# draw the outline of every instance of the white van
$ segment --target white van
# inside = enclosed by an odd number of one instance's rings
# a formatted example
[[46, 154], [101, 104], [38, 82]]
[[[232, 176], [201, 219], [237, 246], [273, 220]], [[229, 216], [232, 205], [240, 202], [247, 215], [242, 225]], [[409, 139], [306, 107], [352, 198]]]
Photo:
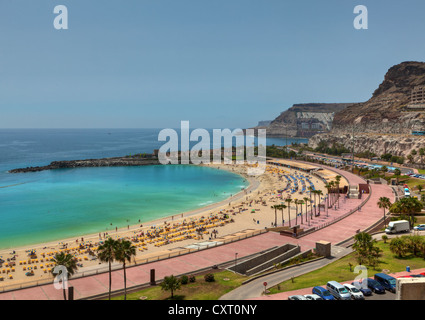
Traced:
[[341, 284], [335, 281], [329, 281], [326, 286], [328, 291], [337, 299], [340, 300], [351, 300], [351, 296], [347, 289]]

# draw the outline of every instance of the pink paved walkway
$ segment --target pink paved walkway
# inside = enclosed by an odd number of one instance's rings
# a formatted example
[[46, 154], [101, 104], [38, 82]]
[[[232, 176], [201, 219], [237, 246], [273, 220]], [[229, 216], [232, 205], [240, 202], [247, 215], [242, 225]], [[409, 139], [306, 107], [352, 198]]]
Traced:
[[[355, 234], [357, 229], [363, 229], [371, 225], [382, 217], [383, 211], [377, 207], [376, 203], [381, 196], [389, 197], [393, 201], [392, 189], [383, 185], [372, 185], [372, 197], [360, 212], [356, 212], [346, 218], [327, 227], [299, 239], [284, 236], [271, 232], [225, 245], [170, 259], [133, 267], [127, 269], [127, 286], [129, 287], [150, 282], [150, 269], [156, 269], [156, 279], [161, 279], [165, 276], [171, 275], [188, 274], [197, 270], [232, 261], [238, 252], [238, 259], [264, 250], [287, 243], [299, 244], [302, 251], [315, 247], [316, 240], [325, 240], [335, 244], [346, 239]], [[21, 300], [63, 300], [62, 291], [54, 289], [53, 284], [2, 293], [0, 295], [0, 300], [10, 300], [14, 299]], [[78, 299], [108, 292], [108, 273], [70, 280], [70, 284], [75, 287], [74, 297]], [[347, 200], [345, 204], [341, 199], [340, 202], [341, 208], [337, 211], [329, 210], [329, 215], [333, 217], [349, 211], [360, 200]], [[112, 290], [123, 289], [123, 273], [121, 269], [112, 272]], [[349, 179], [351, 183], [364, 183], [363, 179], [344, 171], [339, 172]], [[340, 171], [330, 168], [335, 171]]]

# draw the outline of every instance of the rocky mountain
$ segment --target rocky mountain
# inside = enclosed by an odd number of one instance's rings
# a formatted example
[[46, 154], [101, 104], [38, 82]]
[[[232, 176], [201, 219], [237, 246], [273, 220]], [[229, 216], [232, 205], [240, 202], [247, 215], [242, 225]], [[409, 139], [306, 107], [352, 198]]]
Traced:
[[352, 103], [307, 103], [305, 104], [295, 104], [290, 108], [283, 112], [266, 127], [267, 131], [267, 136], [274, 137], [281, 137], [285, 136], [294, 137], [310, 137], [318, 133], [329, 132], [332, 128], [332, 124], [334, 115], [352, 105]]
[[[414, 150], [425, 147], [425, 136], [412, 135], [413, 131], [425, 131], [425, 99], [422, 104], [417, 103], [416, 99], [412, 99], [412, 94], [425, 85], [425, 62], [404, 62], [390, 68], [383, 81], [375, 91], [370, 99], [363, 103], [357, 103], [349, 106], [341, 112], [336, 113], [333, 120], [333, 128], [329, 133], [317, 134], [309, 140], [309, 146], [314, 148], [318, 146], [320, 141], [325, 141], [329, 144], [338, 143], [350, 149], [354, 143], [355, 152], [368, 150], [379, 155], [386, 153], [406, 157]], [[413, 162], [419, 161], [418, 155]]]
[[389, 133], [410, 134], [412, 130], [425, 130], [424, 126], [425, 112], [415, 112], [406, 108], [410, 104], [412, 90], [416, 87], [425, 85], [425, 63], [421, 62], [404, 62], [389, 69], [383, 81], [375, 91], [369, 101], [362, 103], [354, 104], [346, 109], [342, 112], [338, 112], [334, 117], [332, 134], [345, 133], [349, 127], [354, 127], [355, 132], [364, 133], [364, 132], [375, 133]]

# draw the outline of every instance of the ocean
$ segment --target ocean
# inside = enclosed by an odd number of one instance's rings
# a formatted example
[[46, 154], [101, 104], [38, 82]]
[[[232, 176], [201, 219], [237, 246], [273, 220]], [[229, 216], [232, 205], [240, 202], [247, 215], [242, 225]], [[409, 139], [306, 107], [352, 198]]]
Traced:
[[[31, 166], [44, 166], [53, 161], [87, 159], [121, 156], [139, 153], [149, 153], [163, 145], [157, 140], [159, 129], [0, 129], [0, 248], [4, 249], [81, 236], [85, 234], [103, 232], [126, 226], [145, 222], [195, 209], [224, 200], [247, 186], [247, 182], [240, 176], [232, 173], [210, 168], [186, 165], [168, 166], [115, 167], [65, 169], [28, 173], [10, 174], [7, 170]], [[284, 139], [268, 139], [267, 144], [283, 145]], [[306, 141], [288, 139], [288, 143]]]

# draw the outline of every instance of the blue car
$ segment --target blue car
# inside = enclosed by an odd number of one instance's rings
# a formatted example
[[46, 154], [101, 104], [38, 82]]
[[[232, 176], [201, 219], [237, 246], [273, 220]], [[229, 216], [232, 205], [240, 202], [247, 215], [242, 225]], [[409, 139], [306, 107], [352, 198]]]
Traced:
[[372, 295], [372, 291], [368, 288], [366, 287], [362, 288], [364, 287], [358, 282], [352, 282], [352, 285], [359, 289], [363, 294], [365, 296], [370, 296]]
[[425, 230], [425, 224], [421, 224], [417, 226], [416, 226], [413, 228], [414, 230], [423, 231]]
[[385, 293], [385, 288], [377, 281], [373, 279], [369, 278], [364, 280], [366, 281], [367, 279], [367, 285], [372, 291], [372, 292], [376, 293], [381, 294]]
[[322, 287], [318, 286], [317, 286], [312, 289], [312, 293], [317, 295], [323, 299], [324, 300], [335, 300], [334, 296], [326, 289]]

